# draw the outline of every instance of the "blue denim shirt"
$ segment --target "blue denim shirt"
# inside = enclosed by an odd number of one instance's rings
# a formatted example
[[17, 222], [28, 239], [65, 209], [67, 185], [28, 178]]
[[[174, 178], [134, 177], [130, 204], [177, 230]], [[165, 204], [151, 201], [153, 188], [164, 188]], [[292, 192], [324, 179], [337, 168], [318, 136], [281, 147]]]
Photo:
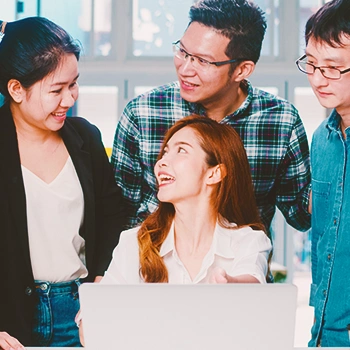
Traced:
[[349, 334], [347, 328], [350, 323], [350, 163], [349, 159], [350, 135], [350, 127], [346, 131], [346, 140], [343, 136], [339, 127], [340, 117], [335, 109], [328, 119], [321, 124], [314, 134], [311, 149], [312, 189], [312, 281], [310, 297], [310, 303], [315, 309], [315, 322], [312, 329], [312, 339], [308, 346], [316, 346], [320, 342], [322, 347], [350, 347]]

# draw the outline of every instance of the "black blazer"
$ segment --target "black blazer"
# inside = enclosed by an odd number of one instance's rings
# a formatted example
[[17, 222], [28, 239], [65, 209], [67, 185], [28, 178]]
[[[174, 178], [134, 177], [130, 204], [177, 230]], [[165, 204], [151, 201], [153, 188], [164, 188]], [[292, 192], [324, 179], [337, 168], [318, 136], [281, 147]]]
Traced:
[[[5, 105], [0, 110], [0, 331], [5, 331], [16, 338], [26, 346], [32, 345], [31, 333], [35, 303], [34, 283], [29, 250], [26, 209], [26, 199], [19, 154], [16, 130], [9, 107]], [[113, 172], [104, 149], [99, 130], [82, 118], [75, 117], [67, 119], [60, 133], [73, 162], [82, 187], [84, 198], [84, 221], [79, 234], [86, 240], [86, 263], [89, 274], [86, 280], [91, 281], [98, 275], [102, 275], [107, 268], [111, 259], [113, 250], [119, 240], [120, 233], [124, 224], [125, 213], [120, 189], [115, 182]]]

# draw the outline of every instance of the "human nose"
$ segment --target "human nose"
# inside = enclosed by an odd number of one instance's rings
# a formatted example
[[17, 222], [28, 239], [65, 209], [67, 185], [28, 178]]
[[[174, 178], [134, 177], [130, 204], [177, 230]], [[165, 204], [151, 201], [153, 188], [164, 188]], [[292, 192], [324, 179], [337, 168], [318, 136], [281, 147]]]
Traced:
[[167, 155], [163, 155], [163, 156], [157, 163], [157, 164], [159, 168], [166, 167], [167, 167], [169, 163], [168, 164], [168, 159]]
[[65, 92], [62, 97], [61, 104], [62, 107], [67, 107], [69, 108], [73, 106], [78, 96], [78, 94], [69, 90], [70, 91]]
[[194, 67], [194, 57], [190, 56], [192, 55], [187, 54], [184, 58], [181, 59], [178, 65], [178, 71], [180, 74], [187, 75], [193, 75], [197, 72], [196, 71]]
[[328, 85], [329, 81], [328, 80], [323, 74], [320, 67], [315, 67], [314, 69], [314, 73], [310, 75], [308, 75], [308, 77], [311, 83], [315, 86], [323, 86]]

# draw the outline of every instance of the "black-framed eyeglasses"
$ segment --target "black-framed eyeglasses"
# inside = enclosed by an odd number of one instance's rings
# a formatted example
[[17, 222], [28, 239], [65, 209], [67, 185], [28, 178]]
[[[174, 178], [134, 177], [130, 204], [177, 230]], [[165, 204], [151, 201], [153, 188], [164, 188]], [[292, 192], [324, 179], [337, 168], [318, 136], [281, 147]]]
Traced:
[[205, 70], [209, 69], [209, 67], [213, 65], [218, 67], [224, 65], [236, 62], [246, 60], [241, 58], [237, 59], [233, 59], [224, 61], [220, 61], [212, 62], [207, 60], [203, 58], [189, 53], [184, 49], [180, 46], [180, 39], [172, 44], [173, 46], [173, 50], [175, 57], [179, 58], [180, 59], [185, 60], [189, 57], [194, 68], [196, 69]]
[[318, 69], [325, 78], [333, 80], [337, 80], [341, 78], [341, 75], [345, 73], [350, 72], [350, 68], [344, 70], [340, 70], [337, 68], [329, 66], [316, 66], [312, 64], [305, 61], [305, 60], [307, 56], [303, 54], [303, 56], [299, 58], [296, 62], [296, 64], [299, 70], [304, 73], [310, 75], [314, 74], [317, 69]]

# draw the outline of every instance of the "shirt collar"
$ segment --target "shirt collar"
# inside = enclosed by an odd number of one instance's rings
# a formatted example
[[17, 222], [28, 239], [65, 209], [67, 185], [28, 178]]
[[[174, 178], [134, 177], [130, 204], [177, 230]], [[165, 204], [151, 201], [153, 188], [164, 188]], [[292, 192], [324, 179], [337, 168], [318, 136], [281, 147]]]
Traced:
[[[226, 258], [234, 258], [235, 255], [232, 248], [232, 236], [231, 229], [225, 228], [219, 225], [217, 221], [215, 228], [212, 246], [211, 246], [210, 250], [212, 250], [213, 254]], [[162, 245], [159, 253], [161, 257], [163, 257], [175, 249], [174, 228], [174, 220], [167, 236]], [[230, 224], [233, 227], [237, 226], [234, 224]]]
[[340, 116], [335, 109], [331, 112], [331, 113], [329, 117], [328, 116], [327, 127], [330, 131], [336, 131], [339, 129], [340, 121], [341, 117]]

